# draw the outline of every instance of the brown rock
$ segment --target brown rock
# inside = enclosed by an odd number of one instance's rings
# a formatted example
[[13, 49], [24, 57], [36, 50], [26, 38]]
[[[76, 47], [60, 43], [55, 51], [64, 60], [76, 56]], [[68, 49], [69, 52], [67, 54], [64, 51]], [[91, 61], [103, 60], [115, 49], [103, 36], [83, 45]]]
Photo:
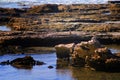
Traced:
[[73, 52], [73, 49], [75, 44], [73, 43], [69, 43], [71, 44], [60, 44], [55, 46], [57, 57], [58, 58], [69, 58], [71, 53]]

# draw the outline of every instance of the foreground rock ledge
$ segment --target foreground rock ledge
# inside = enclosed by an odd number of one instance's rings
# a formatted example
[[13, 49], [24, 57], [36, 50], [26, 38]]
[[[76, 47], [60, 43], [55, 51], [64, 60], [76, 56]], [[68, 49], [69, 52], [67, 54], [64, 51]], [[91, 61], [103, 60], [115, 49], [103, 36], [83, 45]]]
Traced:
[[113, 54], [112, 53], [108, 48], [101, 45], [98, 40], [94, 37], [92, 39], [88, 41], [84, 41], [75, 45], [74, 43], [68, 44], [60, 44], [55, 46], [56, 50], [56, 52], [58, 60], [66, 60], [68, 61], [70, 65], [75, 66], [84, 67], [88, 67], [93, 70], [93, 69], [99, 71], [117, 72], [120, 72], [120, 57]]

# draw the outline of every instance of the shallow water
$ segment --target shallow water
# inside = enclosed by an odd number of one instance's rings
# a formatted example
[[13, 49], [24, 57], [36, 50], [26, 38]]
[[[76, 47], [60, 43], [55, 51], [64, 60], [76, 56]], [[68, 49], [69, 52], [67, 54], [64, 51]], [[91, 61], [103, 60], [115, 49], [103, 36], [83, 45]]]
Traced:
[[[25, 55], [29, 55], [33, 57], [36, 60], [42, 61], [46, 63], [45, 65], [39, 66], [33, 66], [33, 68], [31, 69], [20, 69], [13, 67], [9, 65], [3, 66], [0, 65], [0, 80], [119, 80], [120, 78], [120, 73], [112, 73], [100, 72], [92, 71], [87, 69], [83, 69], [72, 67], [68, 67], [56, 69], [57, 65], [56, 66], [57, 62], [56, 60], [57, 60], [55, 52], [49, 52], [49, 54], [34, 54], [36, 53], [32, 54], [12, 54], [0, 56], [0, 63], [1, 61], [12, 60], [19, 57], [24, 57]], [[111, 45], [111, 47], [109, 44], [109, 48], [113, 51], [113, 50], [120, 51], [120, 46], [118, 45], [113, 45], [115, 46]], [[53, 69], [49, 69], [48, 66], [50, 65], [54, 67]]]
[[[56, 69], [56, 57], [55, 53], [52, 53], [48, 54], [31, 54], [32, 57], [37, 60], [43, 61], [47, 64], [40, 66], [35, 66], [31, 69], [18, 69], [8, 65], [4, 66], [0, 66], [0, 80], [73, 80], [73, 78], [72, 77], [69, 69], [63, 69], [65, 70], [60, 69]], [[26, 56], [24, 55], [17, 55], [13, 54], [15, 55], [8, 55], [0, 56], [0, 61], [8, 60], [12, 60], [16, 58]], [[48, 66], [51, 65], [55, 68], [52, 69], [49, 69]]]
[[107, 47], [113, 52], [111, 53], [116, 53], [120, 52], [120, 45], [112, 44], [110, 45], [104, 45]]
[[[45, 65], [39, 66], [35, 66], [31, 69], [18, 69], [11, 66], [0, 66], [0, 80], [119, 80], [120, 78], [120, 73], [113, 73], [97, 72], [88, 70], [77, 68], [71, 67], [60, 69], [56, 69], [56, 57], [55, 53], [50, 53], [52, 54], [34, 54], [30, 56], [32, 56], [37, 60], [43, 61], [47, 64]], [[5, 56], [0, 56], [0, 61], [6, 60], [10, 59], [11, 60], [18, 57], [22, 57], [26, 55], [3, 55]], [[55, 68], [51, 69], [46, 68], [50, 65], [51, 65]]]
[[11, 31], [11, 29], [6, 26], [0, 26], [0, 31]]

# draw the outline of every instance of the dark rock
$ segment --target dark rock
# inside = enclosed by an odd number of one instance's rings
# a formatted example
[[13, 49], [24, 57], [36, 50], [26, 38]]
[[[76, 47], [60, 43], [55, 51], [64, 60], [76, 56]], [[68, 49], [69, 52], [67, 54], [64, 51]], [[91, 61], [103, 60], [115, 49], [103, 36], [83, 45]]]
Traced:
[[108, 71], [116, 72], [120, 72], [120, 57], [119, 59], [109, 58], [111, 59], [107, 59], [105, 62], [105, 69]]
[[29, 56], [26, 56], [22, 58], [17, 58], [9, 62], [9, 59], [8, 61], [4, 61], [0, 63], [0, 65], [12, 65], [13, 67], [21, 69], [21, 68], [24, 69], [32, 69], [34, 65], [42, 65], [46, 63], [43, 62], [34, 60], [33, 57]]
[[49, 69], [55, 68], [52, 66], [48, 66]]
[[5, 61], [4, 61], [0, 63], [0, 65], [9, 65], [10, 64], [9, 60]]
[[75, 66], [78, 67], [76, 66], [81, 67], [85, 67], [86, 61], [85, 63], [85, 59], [80, 57], [76, 55], [76, 58], [72, 58], [71, 63], [72, 66]]
[[42, 65], [46, 63], [40, 61], [36, 61], [36, 65]]
[[45, 4], [43, 5], [37, 6], [33, 6], [29, 11], [28, 9], [28, 13], [47, 13], [54, 12], [58, 12], [58, 5], [54, 4]]
[[10, 64], [13, 65], [35, 65], [35, 59], [34, 61], [33, 57], [29, 56], [24, 56], [26, 57], [14, 59], [13, 62], [12, 60]]

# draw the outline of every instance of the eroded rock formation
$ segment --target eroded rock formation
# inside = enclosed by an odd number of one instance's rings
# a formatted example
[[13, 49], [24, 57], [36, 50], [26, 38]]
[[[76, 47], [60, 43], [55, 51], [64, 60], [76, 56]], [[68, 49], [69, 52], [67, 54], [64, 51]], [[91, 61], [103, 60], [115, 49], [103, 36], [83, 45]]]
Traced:
[[[89, 41], [86, 41], [79, 43], [74, 46], [72, 46], [73, 50], [71, 54], [71, 52], [68, 53], [67, 51], [67, 54], [69, 54], [70, 55], [69, 58], [69, 64], [71, 64], [73, 66], [85, 67], [88, 66], [86, 67], [90, 66], [88, 67], [93, 68], [96, 70], [109, 71], [120, 71], [119, 67], [120, 65], [120, 57], [113, 54], [112, 53], [108, 48], [101, 45], [98, 40], [94, 37]], [[63, 45], [62, 49], [63, 47], [64, 49], [60, 50], [61, 48], [60, 44], [59, 46], [56, 46], [60, 49], [59, 50], [58, 52], [58, 49], [56, 49], [56, 53], [58, 56], [58, 58], [63, 59], [63, 56], [65, 59], [64, 54], [65, 54], [66, 54], [66, 51], [67, 50], [69, 50], [65, 48], [67, 47], [64, 47], [67, 45]], [[59, 51], [63, 51], [62, 52], [61, 54], [63, 54], [63, 55], [61, 55], [60, 54], [60, 58], [58, 54], [59, 54]]]

